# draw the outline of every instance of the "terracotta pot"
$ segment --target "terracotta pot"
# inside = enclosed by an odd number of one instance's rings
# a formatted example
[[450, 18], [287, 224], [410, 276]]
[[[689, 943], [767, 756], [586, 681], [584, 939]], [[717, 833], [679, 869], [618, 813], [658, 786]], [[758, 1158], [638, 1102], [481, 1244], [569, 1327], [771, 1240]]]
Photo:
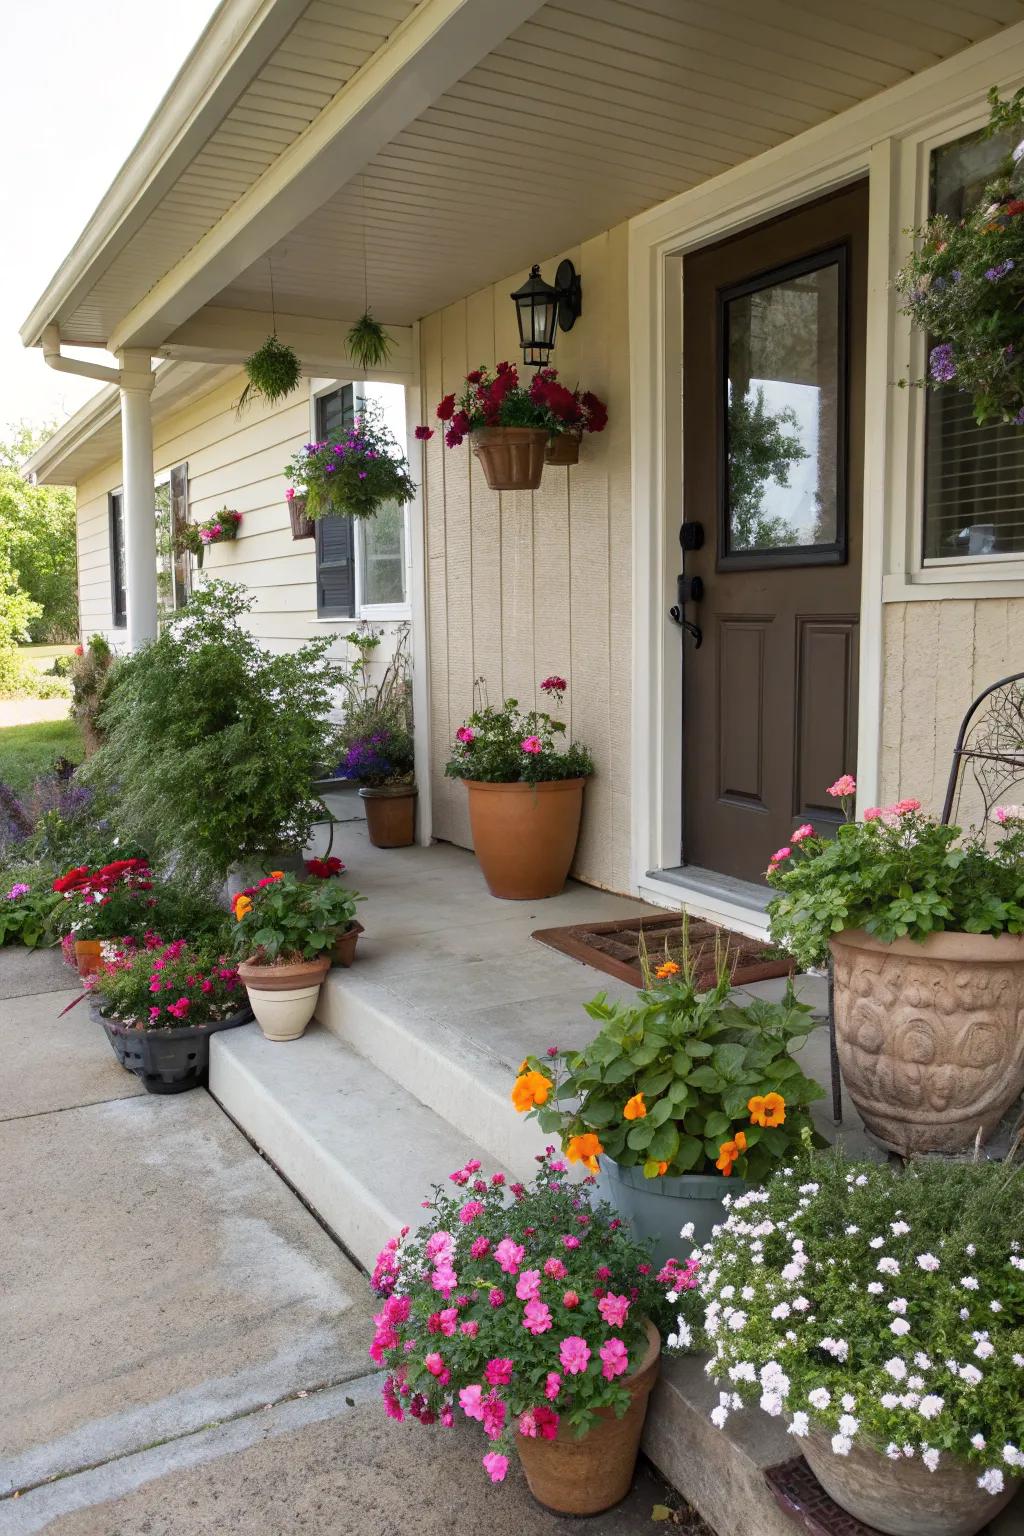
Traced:
[[315, 537], [315, 522], [306, 515], [306, 497], [297, 495], [287, 501], [291, 524], [292, 536], [293, 540], [298, 540]]
[[414, 842], [417, 790], [414, 785], [389, 785], [377, 787], [363, 786], [358, 792], [365, 809], [369, 838], [372, 845], [379, 848], [409, 847]]
[[1020, 1486], [1020, 1480], [1007, 1477], [1003, 1493], [993, 1496], [978, 1486], [979, 1467], [955, 1461], [944, 1453], [935, 1472], [930, 1472], [918, 1456], [891, 1461], [881, 1453], [855, 1442], [847, 1457], [833, 1454], [828, 1438], [816, 1430], [800, 1443], [809, 1466], [826, 1492], [838, 1505], [866, 1526], [889, 1536], [975, 1536], [1005, 1507]]
[[101, 965], [101, 940], [74, 940], [74, 954], [79, 976], [83, 978], [98, 973]]
[[609, 1408], [599, 1410], [597, 1421], [584, 1437], [577, 1437], [571, 1426], [564, 1420], [554, 1440], [516, 1435], [516, 1446], [531, 1493], [537, 1501], [552, 1512], [580, 1516], [597, 1514], [618, 1504], [630, 1491], [650, 1394], [659, 1372], [661, 1340], [656, 1327], [647, 1321], [647, 1349], [637, 1367], [624, 1380], [632, 1401], [621, 1419]]
[[579, 434], [566, 432], [557, 434], [548, 438], [545, 450], [545, 463], [549, 465], [562, 466], [571, 466], [577, 464], [579, 460], [581, 438]]
[[836, 1038], [844, 1081], [865, 1125], [883, 1144], [902, 1155], [957, 1152], [971, 1145], [980, 1131], [985, 1140], [1024, 1088], [1024, 1035], [1019, 1022], [1024, 1013], [1024, 936], [935, 933], [921, 943], [906, 939], [883, 944], [862, 930], [847, 930], [833, 938]]
[[586, 778], [535, 783], [494, 783], [465, 780], [469, 798], [469, 809], [474, 848], [491, 895], [508, 900], [535, 900], [557, 895], [564, 886], [577, 843]]
[[484, 427], [471, 432], [471, 445], [482, 466], [489, 487], [493, 490], [533, 490], [539, 487], [543, 473], [547, 435], [543, 429], [512, 427]]
[[246, 987], [251, 1008], [266, 1039], [276, 1041], [294, 1040], [302, 1035], [315, 1010], [321, 985], [330, 966], [330, 956], [318, 960], [280, 965], [262, 965], [246, 962], [239, 966], [239, 975]]
[[354, 919], [347, 929], [336, 936], [331, 964], [347, 968], [353, 964], [355, 957], [358, 938], [364, 931], [363, 925]]

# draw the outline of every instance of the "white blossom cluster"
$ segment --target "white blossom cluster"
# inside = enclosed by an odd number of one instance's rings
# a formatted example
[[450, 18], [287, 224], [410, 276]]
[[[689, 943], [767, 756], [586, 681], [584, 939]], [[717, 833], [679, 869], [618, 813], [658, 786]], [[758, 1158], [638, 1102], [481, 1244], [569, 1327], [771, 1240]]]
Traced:
[[971, 1170], [958, 1171], [966, 1197], [957, 1207], [939, 1189], [939, 1165], [921, 1164], [901, 1174], [885, 1165], [852, 1165], [820, 1156], [813, 1162], [814, 1180], [787, 1167], [767, 1186], [727, 1201], [728, 1219], [701, 1253], [699, 1291], [710, 1358], [705, 1369], [723, 1388], [710, 1418], [719, 1429], [748, 1400], [772, 1417], [785, 1419], [793, 1437], [822, 1436], [837, 1456], [847, 1456], [858, 1441], [895, 1460], [918, 1457], [932, 1473], [947, 1459], [976, 1464], [979, 1487], [996, 1496], [1024, 1472], [1024, 1259], [1015, 1231], [1024, 1231], [1024, 1192], [1004, 1225], [995, 1220], [983, 1244], [977, 1223], [991, 1175], [979, 1167], [976, 1193]]

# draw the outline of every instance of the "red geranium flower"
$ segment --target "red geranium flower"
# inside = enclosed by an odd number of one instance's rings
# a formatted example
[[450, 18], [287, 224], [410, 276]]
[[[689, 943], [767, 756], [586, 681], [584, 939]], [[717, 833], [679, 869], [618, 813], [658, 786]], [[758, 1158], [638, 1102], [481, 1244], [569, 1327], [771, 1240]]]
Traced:
[[436, 414], [438, 419], [442, 421], [448, 421], [452, 419], [455, 411], [455, 395], [452, 393], [445, 396], [440, 403], [437, 408]]
[[417, 425], [415, 429], [415, 437], [417, 440], [424, 441], [431, 439], [434, 434], [434, 430], [424, 425]]

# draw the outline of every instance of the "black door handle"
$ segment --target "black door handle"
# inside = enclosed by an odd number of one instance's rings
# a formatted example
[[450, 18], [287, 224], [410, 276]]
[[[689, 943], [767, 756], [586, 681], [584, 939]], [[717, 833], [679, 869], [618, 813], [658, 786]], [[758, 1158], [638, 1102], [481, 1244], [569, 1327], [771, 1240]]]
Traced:
[[669, 609], [671, 619], [689, 633], [694, 639], [696, 650], [702, 645], [703, 635], [700, 626], [688, 620], [685, 616], [685, 605], [688, 600], [699, 601], [703, 595], [703, 583], [700, 577], [689, 578], [681, 572], [677, 578], [677, 603]]

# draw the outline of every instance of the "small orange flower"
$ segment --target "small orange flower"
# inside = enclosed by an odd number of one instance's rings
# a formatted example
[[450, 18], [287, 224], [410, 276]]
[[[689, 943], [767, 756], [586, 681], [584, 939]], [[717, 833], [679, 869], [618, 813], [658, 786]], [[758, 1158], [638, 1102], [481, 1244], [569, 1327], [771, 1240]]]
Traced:
[[727, 1141], [721, 1144], [719, 1150], [719, 1157], [716, 1162], [716, 1166], [726, 1178], [731, 1176], [734, 1164], [742, 1153], [747, 1150], [747, 1141], [743, 1131], [739, 1131], [733, 1140]]
[[752, 1123], [759, 1126], [771, 1128], [784, 1124], [786, 1107], [784, 1097], [776, 1091], [763, 1096], [754, 1096], [747, 1103]]
[[667, 1161], [660, 1161], [658, 1164], [658, 1171], [657, 1169], [658, 1176], [664, 1176], [666, 1173], [669, 1165]]
[[655, 973], [656, 978], [660, 980], [666, 980], [680, 973], [681, 967], [675, 962], [671, 960], [667, 960], [656, 968]]
[[518, 1113], [524, 1113], [535, 1106], [542, 1105], [547, 1101], [553, 1085], [549, 1078], [536, 1070], [529, 1070], [517, 1077], [511, 1093], [512, 1101]]
[[236, 921], [241, 921], [252, 908], [252, 900], [246, 895], [239, 893], [235, 898], [233, 904], [233, 910]]
[[284, 872], [280, 870], [273, 870], [269, 872], [269, 877], [274, 880], [282, 879], [284, 876]]
[[643, 1119], [647, 1114], [647, 1110], [642, 1092], [638, 1092], [629, 1099], [624, 1108], [623, 1113], [625, 1119], [630, 1120]]
[[570, 1138], [565, 1148], [566, 1154], [570, 1162], [582, 1162], [592, 1174], [597, 1174], [599, 1170], [598, 1157], [605, 1151], [596, 1134], [592, 1133], [584, 1133]]

